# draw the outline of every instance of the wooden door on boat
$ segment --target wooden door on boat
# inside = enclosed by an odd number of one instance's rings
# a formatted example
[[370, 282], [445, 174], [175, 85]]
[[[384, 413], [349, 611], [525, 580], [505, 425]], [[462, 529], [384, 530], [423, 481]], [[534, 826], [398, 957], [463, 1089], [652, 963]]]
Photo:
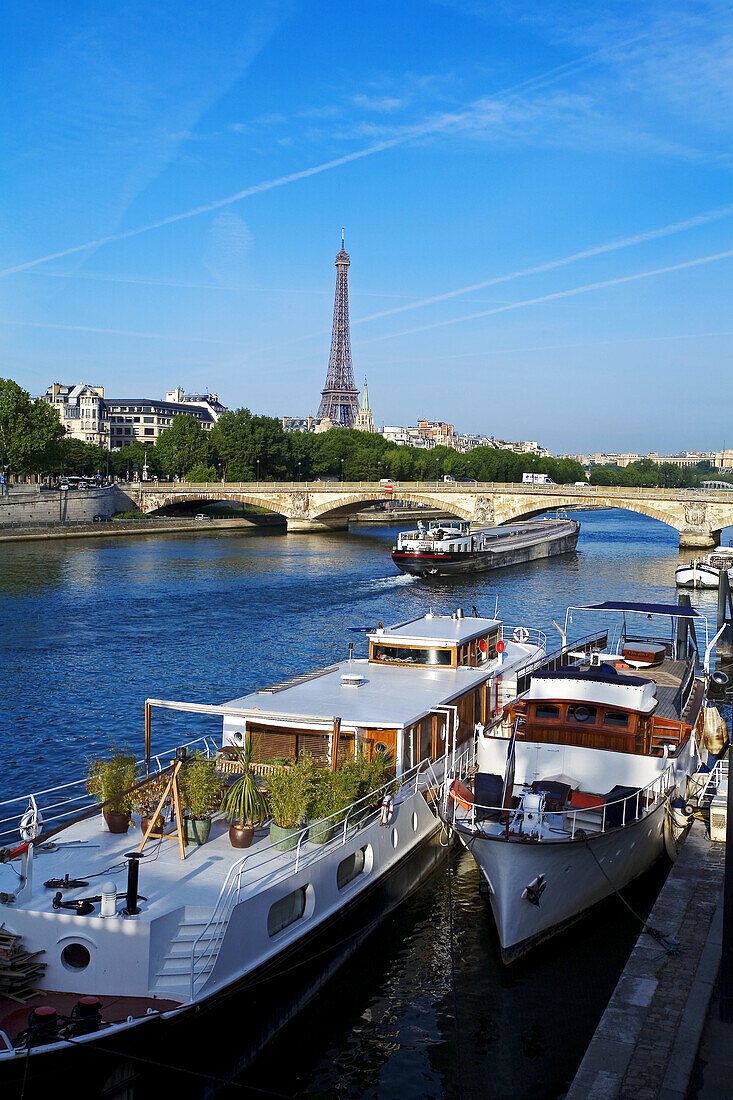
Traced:
[[369, 729], [365, 732], [370, 751], [370, 759], [377, 751], [385, 751], [391, 754], [393, 760], [397, 761], [397, 730]]

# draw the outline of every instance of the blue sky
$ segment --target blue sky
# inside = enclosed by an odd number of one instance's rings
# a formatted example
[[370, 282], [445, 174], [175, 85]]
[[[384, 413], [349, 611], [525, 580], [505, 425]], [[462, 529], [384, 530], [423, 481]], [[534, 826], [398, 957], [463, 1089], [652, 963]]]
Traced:
[[216, 390], [225, 403], [275, 415], [316, 413], [328, 359], [336, 254], [344, 224], [350, 267], [352, 344], [357, 385], [366, 374], [377, 423], [406, 424], [425, 416], [506, 439], [538, 439], [555, 451], [708, 449], [733, 444], [731, 275], [733, 271], [733, 10], [728, 3], [533, 3], [473, 0], [307, 3], [290, 0], [107, 4], [8, 1], [0, 50], [6, 104], [0, 230], [0, 332], [5, 374], [38, 394], [53, 380], [101, 383], [108, 393], [160, 396], [175, 385]]

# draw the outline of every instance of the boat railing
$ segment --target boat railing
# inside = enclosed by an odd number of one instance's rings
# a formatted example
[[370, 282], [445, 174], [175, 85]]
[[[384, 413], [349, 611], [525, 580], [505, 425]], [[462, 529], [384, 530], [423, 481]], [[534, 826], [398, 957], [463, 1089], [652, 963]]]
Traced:
[[545, 632], [537, 628], [525, 626], [524, 624], [510, 624], [505, 621], [502, 625], [501, 632], [502, 641], [513, 641], [516, 643], [536, 647], [540, 647], [545, 651], [547, 644], [547, 636]]
[[590, 651], [604, 649], [608, 643], [608, 631], [604, 630], [592, 633], [566, 644], [550, 653], [545, 653], [521, 669], [517, 676], [517, 694], [521, 694], [528, 686], [531, 675], [540, 669], [552, 671], [566, 667], [576, 659], [571, 655], [581, 650]]
[[[571, 840], [602, 834], [641, 819], [664, 802], [677, 785], [677, 767], [672, 763], [651, 782], [629, 794], [596, 806], [580, 807], [569, 804], [559, 810], [528, 811], [521, 805], [510, 808], [472, 804], [467, 818], [460, 819], [464, 823], [469, 821], [474, 832], [480, 831], [483, 819], [504, 824], [503, 836], [507, 838], [513, 835], [540, 841], [548, 838], [547, 833], [554, 833]], [[525, 831], [522, 827], [529, 812], [533, 814], [530, 831]]]
[[705, 798], [710, 797], [715, 793], [723, 781], [729, 774], [729, 766], [728, 762], [730, 751], [726, 755], [716, 760], [715, 764], [707, 774], [697, 793], [698, 804], [702, 805]]
[[[211, 973], [219, 953], [231, 914], [245, 891], [252, 893], [265, 881], [272, 881], [273, 873], [280, 870], [289, 875], [297, 873], [303, 864], [317, 863], [338, 847], [345, 845], [350, 835], [378, 818], [381, 812], [381, 805], [373, 806], [388, 796], [395, 800], [422, 791], [433, 790], [436, 798], [449, 769], [465, 777], [473, 757], [473, 742], [452, 761], [450, 751], [434, 762], [427, 758], [411, 768], [397, 779], [391, 780], [349, 805], [324, 818], [292, 831], [298, 836], [296, 847], [285, 853], [273, 843], [252, 850], [230, 867], [208, 921], [191, 946], [190, 971], [190, 995], [192, 1001]], [[330, 824], [335, 832], [330, 840], [303, 853], [309, 830], [319, 831]], [[283, 856], [289, 855], [292, 861], [283, 866]]]
[[[66, 820], [72, 818], [93, 806], [97, 800], [87, 792], [87, 778], [85, 777], [59, 785], [28, 793], [0, 802], [0, 848], [17, 842], [22, 820], [28, 815], [28, 824], [43, 824], [46, 829], [60, 825]], [[207, 756], [214, 755], [218, 746], [210, 736], [201, 736], [185, 743], [187, 749], [203, 751]], [[160, 771], [168, 765], [176, 752], [178, 745], [151, 757], [152, 770]], [[145, 762], [143, 757], [136, 762], [141, 769]]]

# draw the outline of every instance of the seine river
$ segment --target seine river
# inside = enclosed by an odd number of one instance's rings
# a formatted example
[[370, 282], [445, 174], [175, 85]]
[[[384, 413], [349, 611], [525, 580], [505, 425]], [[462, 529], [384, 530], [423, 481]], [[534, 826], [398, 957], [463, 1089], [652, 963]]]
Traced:
[[[509, 623], [540, 627], [559, 643], [552, 619], [562, 623], [566, 606], [610, 599], [674, 602], [674, 569], [680, 558], [675, 531], [634, 512], [577, 513], [582, 526], [576, 553], [469, 579], [429, 583], [397, 574], [388, 553], [396, 531], [377, 526], [321, 535], [275, 534], [270, 531], [18, 543], [0, 546], [0, 588], [3, 620], [0, 707], [4, 721], [3, 797], [65, 781], [112, 738], [141, 750], [146, 696], [218, 703], [292, 674], [347, 657], [349, 642], [355, 642], [357, 656], [365, 653], [364, 628], [458, 607], [492, 615], [497, 594], [501, 616]], [[566, 1090], [636, 936], [639, 925], [617, 901], [610, 901], [585, 922], [509, 969], [501, 967], [487, 904], [478, 897], [478, 875], [470, 858], [457, 854], [426, 886], [362, 946], [327, 987], [225, 1095], [364, 1097], [559, 1097]], [[227, 1043], [202, 1046], [198, 1070], [224, 1077], [236, 1060], [236, 1007], [232, 1004], [223, 1023]], [[662, 868], [628, 893], [637, 908], [648, 909], [664, 877]], [[715, 593], [695, 597], [698, 608], [715, 617]], [[169, 746], [172, 735], [159, 724], [153, 735]], [[575, 617], [577, 634], [596, 627]], [[160, 1051], [161, 1061], [175, 1061], [174, 1051]], [[168, 1085], [182, 1094], [174, 1074]], [[188, 728], [214, 732], [214, 725]]]

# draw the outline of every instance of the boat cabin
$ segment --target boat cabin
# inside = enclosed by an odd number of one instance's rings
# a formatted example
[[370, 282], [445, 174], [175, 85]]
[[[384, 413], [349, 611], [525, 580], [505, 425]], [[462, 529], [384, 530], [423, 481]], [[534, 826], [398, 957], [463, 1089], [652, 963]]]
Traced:
[[[608, 663], [535, 673], [526, 692], [513, 702], [512, 717], [517, 720], [517, 737], [527, 741], [599, 749], [645, 756], [673, 755], [688, 737], [701, 705], [700, 688], [694, 677], [694, 664], [681, 661], [660, 661], [656, 653], [646, 652], [653, 660], [636, 669], [625, 662]], [[640, 644], [633, 650], [636, 657], [642, 656]]]
[[368, 637], [369, 659], [351, 659], [258, 690], [224, 704], [224, 745], [239, 746], [253, 738], [256, 758], [261, 764], [295, 759], [306, 750], [319, 766], [335, 768], [364, 751], [369, 759], [377, 750], [391, 753], [398, 776], [426, 760], [439, 760], [451, 745], [454, 726], [459, 747], [473, 736], [476, 724], [494, 721], [501, 716], [500, 681], [528, 659], [527, 648], [508, 641], [505, 652], [499, 653], [502, 625], [501, 620], [476, 617], [465, 618], [460, 610], [451, 615], [431, 614], [396, 626], [384, 627], [380, 624]]

